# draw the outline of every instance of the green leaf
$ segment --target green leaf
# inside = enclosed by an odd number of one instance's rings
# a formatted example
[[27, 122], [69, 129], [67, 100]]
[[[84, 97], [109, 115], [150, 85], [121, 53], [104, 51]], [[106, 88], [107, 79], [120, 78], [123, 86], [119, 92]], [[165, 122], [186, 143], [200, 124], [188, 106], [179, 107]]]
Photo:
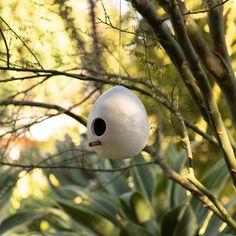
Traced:
[[[126, 221], [121, 221], [122, 229], [120, 235], [121, 236], [154, 236], [152, 233], [143, 227]], [[157, 235], [155, 235], [155, 236], [159, 236]]]
[[130, 200], [133, 194], [133, 193], [131, 190], [130, 192], [123, 194], [119, 197], [119, 203], [121, 210], [123, 214], [122, 214], [125, 219], [137, 223], [137, 220], [134, 213], [131, 208], [131, 203], [130, 205], [131, 200]]
[[[163, 153], [164, 158], [171, 166], [176, 172], [181, 173], [186, 163], [186, 154], [185, 150], [177, 151], [177, 150], [174, 144], [171, 142], [166, 149], [164, 155]], [[178, 184], [172, 181], [170, 181], [169, 184], [169, 195], [168, 193], [169, 199], [169, 205], [171, 209], [176, 207], [178, 206], [185, 200], [186, 196], [186, 192], [184, 188]]]
[[169, 186], [170, 180], [165, 176], [161, 170], [159, 171], [161, 172], [157, 173], [155, 180], [156, 178], [155, 188], [152, 199], [152, 203], [154, 210], [155, 213], [156, 211], [156, 217], [160, 223], [163, 217], [169, 209], [169, 202], [170, 204], [169, 197]]
[[152, 209], [150, 204], [144, 199], [140, 193], [136, 192], [134, 192], [131, 197], [130, 202], [131, 200], [131, 206], [133, 209], [135, 213], [137, 219], [139, 223], [143, 223], [147, 221], [151, 220], [153, 214], [152, 213]]
[[152, 207], [149, 202], [145, 199], [144, 198], [141, 193], [137, 192], [128, 192], [130, 193], [123, 194], [119, 199], [120, 206], [125, 217], [135, 223], [143, 223], [148, 221], [152, 219], [153, 215], [153, 211]]
[[102, 192], [98, 192], [95, 194], [93, 194], [93, 197], [91, 201], [90, 206], [91, 210], [96, 213], [103, 216], [108, 219], [114, 223], [116, 223], [117, 219], [116, 218], [116, 214], [119, 212], [118, 205], [115, 198], [113, 198], [109, 195], [106, 193]]
[[164, 236], [178, 236], [182, 235], [187, 236], [194, 236], [196, 232], [197, 228], [196, 220], [194, 212], [192, 210], [191, 206], [187, 203], [185, 203], [172, 210], [168, 213], [167, 213], [163, 219], [161, 231], [161, 235]]
[[18, 176], [21, 171], [4, 166], [5, 167], [1, 167], [0, 172], [0, 177], [1, 175], [0, 181], [0, 221], [4, 219], [4, 215], [2, 214], [1, 214], [4, 209], [2, 208], [8, 208], [10, 197], [11, 199], [12, 191], [17, 182], [18, 178]]
[[[205, 230], [205, 234], [208, 236], [223, 236], [236, 235], [236, 232], [228, 226], [220, 219], [215, 215], [211, 215], [213, 216], [206, 222], [204, 223], [207, 223]], [[230, 201], [224, 206], [228, 212], [231, 212], [231, 215], [234, 220], [236, 215], [235, 209], [236, 198], [234, 198]], [[233, 211], [235, 212], [233, 215], [232, 212]], [[224, 228], [221, 227], [223, 226]]]
[[[132, 169], [131, 173], [132, 173], [133, 180], [135, 188], [138, 192], [141, 192], [146, 199], [151, 201], [152, 193], [153, 195], [154, 180], [152, 174], [150, 170], [150, 165], [146, 165], [148, 166], [137, 166], [133, 168]], [[134, 162], [137, 163], [141, 163], [145, 162], [144, 157], [143, 159], [142, 155], [139, 155], [135, 157]]]
[[83, 225], [87, 227], [93, 231], [101, 235], [106, 236], [115, 235], [113, 236], [119, 235], [119, 231], [117, 227], [112, 222], [101, 216], [92, 212], [88, 209], [88, 207], [80, 205], [78, 206], [70, 203], [59, 201], [58, 200], [59, 205], [64, 209], [66, 213], [70, 216], [78, 223]]
[[23, 213], [18, 213], [10, 216], [3, 221], [0, 226], [0, 235], [1, 235], [6, 232], [13, 229], [18, 226], [25, 225], [25, 224], [30, 222], [42, 216], [43, 215], [38, 213], [32, 212], [21, 212]]
[[157, 235], [159, 231], [155, 219], [153, 211], [153, 207], [151, 206], [150, 202], [145, 199], [144, 198], [139, 192], [128, 192], [130, 193], [123, 194], [119, 199], [120, 206], [122, 210], [123, 214], [122, 214], [124, 219], [129, 220], [129, 222], [135, 223], [136, 225], [140, 225], [140, 224], [151, 232], [155, 235]]
[[[229, 174], [223, 158], [221, 158], [210, 168], [209, 169], [203, 177], [201, 181], [216, 197], [219, 196], [225, 186], [226, 183], [229, 177]], [[192, 206], [194, 211], [198, 213], [197, 215], [198, 225], [202, 225], [205, 220], [207, 216], [209, 211], [196, 199], [192, 197], [191, 204]]]
[[[105, 185], [105, 189], [112, 195], [115, 197], [118, 195], [120, 195], [129, 191], [130, 191], [130, 187], [129, 187], [126, 179], [123, 174], [124, 173], [116, 173], [100, 172], [97, 176], [101, 185]], [[104, 168], [110, 169], [114, 168], [111, 161], [107, 160], [104, 164], [105, 164]]]
[[226, 183], [229, 177], [229, 173], [224, 160], [225, 159], [221, 158], [209, 169], [203, 177], [202, 182], [207, 188], [211, 190], [211, 193], [217, 196], [221, 193], [222, 189], [225, 187], [225, 183]]

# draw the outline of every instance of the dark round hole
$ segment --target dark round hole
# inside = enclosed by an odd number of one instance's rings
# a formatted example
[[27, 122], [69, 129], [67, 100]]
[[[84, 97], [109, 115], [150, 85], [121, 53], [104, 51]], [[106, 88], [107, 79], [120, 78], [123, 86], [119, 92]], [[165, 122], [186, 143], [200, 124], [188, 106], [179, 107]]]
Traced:
[[98, 118], [94, 120], [93, 125], [93, 129], [94, 133], [98, 136], [100, 136], [104, 134], [106, 129], [106, 124], [104, 120], [100, 118]]

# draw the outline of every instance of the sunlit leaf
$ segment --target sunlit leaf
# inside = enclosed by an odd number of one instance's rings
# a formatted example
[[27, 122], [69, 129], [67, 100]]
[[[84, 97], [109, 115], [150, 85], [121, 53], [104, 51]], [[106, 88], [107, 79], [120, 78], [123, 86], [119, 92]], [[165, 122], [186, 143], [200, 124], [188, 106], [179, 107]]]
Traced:
[[77, 206], [76, 205], [60, 201], [59, 204], [65, 211], [68, 215], [72, 217], [76, 222], [85, 226], [86, 226], [93, 231], [99, 234], [106, 236], [114, 235], [115, 236], [119, 234], [119, 231], [116, 226], [112, 222], [101, 216], [92, 212], [88, 209], [85, 209], [85, 207]]
[[123, 219], [130, 220], [132, 222], [138, 223], [137, 222], [137, 221], [134, 211], [133, 213], [133, 209], [131, 207], [131, 200], [132, 196], [134, 193], [135, 192], [132, 191], [128, 192], [124, 194], [122, 194], [119, 198], [119, 203], [123, 217], [125, 218]]
[[[148, 166], [137, 166], [133, 168], [132, 169], [131, 173], [132, 173], [133, 180], [136, 190], [142, 193], [144, 197], [148, 200], [150, 200], [152, 195], [153, 188], [154, 182], [152, 174], [150, 170], [150, 166], [146, 165]], [[137, 163], [145, 162], [144, 158], [140, 155], [139, 155], [135, 157], [134, 162]]]
[[135, 213], [137, 219], [139, 223], [143, 223], [151, 219], [153, 215], [152, 210], [152, 208], [150, 204], [144, 199], [140, 193], [136, 192], [131, 196], [130, 202], [133, 209]]
[[143, 227], [126, 221], [122, 221], [121, 224], [123, 228], [121, 231], [120, 236], [135, 236], [133, 235], [138, 236], [159, 236], [153, 234], [149, 231]]
[[[171, 142], [166, 149], [163, 155], [166, 161], [170, 163], [171, 166], [176, 172], [181, 173], [182, 170], [186, 163], [186, 154], [185, 150], [177, 151], [177, 150], [173, 143]], [[170, 208], [174, 208], [181, 204], [182, 202], [186, 197], [186, 192], [184, 188], [178, 184], [172, 181], [170, 181], [169, 184], [169, 195], [168, 193], [170, 204]]]
[[[202, 179], [202, 183], [217, 197], [225, 186], [226, 182], [229, 178], [229, 174], [225, 165], [223, 158], [216, 161], [216, 162], [205, 174]], [[196, 216], [199, 224], [202, 225], [206, 218], [209, 211], [209, 210], [204, 207], [197, 199], [193, 198], [191, 201], [191, 203], [195, 212], [197, 212]]]
[[155, 214], [157, 219], [159, 223], [169, 209], [170, 205], [169, 196], [170, 191], [169, 190], [169, 184], [170, 180], [160, 171], [156, 176], [155, 180], [156, 182], [155, 186], [152, 200], [152, 204], [155, 210]]
[[163, 219], [161, 231], [161, 235], [164, 236], [177, 236], [181, 235], [190, 236], [194, 236], [196, 232], [197, 227], [197, 223], [196, 221], [194, 212], [192, 210], [191, 206], [187, 203], [185, 203], [172, 210], [168, 213], [167, 213]]
[[24, 224], [26, 224], [38, 218], [42, 217], [42, 214], [41, 214], [34, 212], [24, 212], [20, 213], [17, 213], [13, 215], [10, 216], [3, 221], [0, 226], [0, 235], [4, 234], [5, 232], [10, 231], [19, 226], [23, 226], [24, 228]]

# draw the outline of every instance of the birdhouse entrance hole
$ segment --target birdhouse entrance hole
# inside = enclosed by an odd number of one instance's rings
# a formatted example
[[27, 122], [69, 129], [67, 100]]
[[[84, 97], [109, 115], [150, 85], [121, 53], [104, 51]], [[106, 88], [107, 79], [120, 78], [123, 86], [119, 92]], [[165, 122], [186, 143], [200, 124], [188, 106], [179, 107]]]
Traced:
[[92, 129], [97, 136], [102, 136], [105, 132], [106, 128], [106, 124], [104, 120], [100, 118], [96, 118], [93, 122]]

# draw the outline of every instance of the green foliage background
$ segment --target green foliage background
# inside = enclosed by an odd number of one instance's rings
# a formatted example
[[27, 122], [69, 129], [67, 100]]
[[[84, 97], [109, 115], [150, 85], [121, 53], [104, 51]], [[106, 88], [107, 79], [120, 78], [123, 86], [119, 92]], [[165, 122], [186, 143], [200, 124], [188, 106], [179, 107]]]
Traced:
[[[6, 165], [0, 165], [0, 235], [36, 235], [81, 236], [100, 235], [175, 236], [184, 235], [188, 236], [201, 235], [217, 236], [236, 235], [232, 230], [208, 210], [187, 191], [167, 178], [160, 168], [152, 162], [150, 154], [144, 151], [135, 157], [124, 161], [110, 161], [96, 155], [88, 149], [86, 138], [86, 129], [80, 124], [55, 111], [29, 107], [1, 106], [0, 134], [1, 138], [1, 161], [25, 165], [48, 165], [73, 166], [79, 168], [19, 168]], [[174, 106], [179, 108], [183, 116], [211, 136], [211, 131], [200, 115], [196, 106], [171, 62], [157, 41], [153, 33], [142, 18], [133, 9], [130, 3], [123, 2], [120, 20], [118, 3], [114, 1], [97, 1], [95, 5], [97, 40], [93, 29], [89, 1], [77, 1], [11, 0], [0, 2], [0, 26], [9, 47], [9, 66], [26, 69], [48, 69], [105, 78], [108, 84], [121, 83], [130, 86], [138, 86], [146, 90], [145, 81], [153, 85], [149, 89], [155, 98], [155, 86], [161, 87]], [[21, 72], [1, 70], [1, 101], [13, 99], [34, 101], [50, 104], [56, 104], [69, 109], [77, 114], [87, 117], [92, 104], [99, 95], [112, 85], [99, 86], [94, 82], [86, 82], [63, 75], [52, 77], [38, 77], [7, 82], [2, 80], [31, 76], [31, 72]], [[235, 193], [220, 151], [194, 132], [190, 131], [191, 144], [194, 151], [194, 169], [200, 181], [219, 198], [235, 220], [236, 217], [236, 202]], [[186, 163], [186, 155], [181, 142], [179, 124], [171, 112], [152, 99], [137, 93], [145, 105], [150, 119], [150, 133], [149, 146], [156, 146], [159, 133], [161, 136], [160, 152], [174, 170], [183, 175], [187, 174]], [[235, 14], [236, 4], [230, 1], [225, 4], [225, 14], [226, 40], [232, 61], [232, 67], [236, 70], [236, 18]], [[219, 89], [209, 74], [209, 76], [226, 127], [235, 140], [235, 130]], [[33, 132], [34, 126], [56, 116], [60, 116], [58, 129], [42, 139]], [[205, 13], [193, 15], [207, 40], [211, 42]], [[0, 66], [5, 67], [7, 63], [7, 54], [3, 36], [0, 42]], [[204, 8], [204, 4], [187, 1], [188, 6], [193, 12]], [[15, 147], [20, 149], [16, 160], [11, 159], [11, 150]], [[50, 127], [40, 128], [41, 135]], [[165, 13], [159, 9], [161, 15], [165, 18]], [[120, 26], [125, 32], [117, 30]]]

